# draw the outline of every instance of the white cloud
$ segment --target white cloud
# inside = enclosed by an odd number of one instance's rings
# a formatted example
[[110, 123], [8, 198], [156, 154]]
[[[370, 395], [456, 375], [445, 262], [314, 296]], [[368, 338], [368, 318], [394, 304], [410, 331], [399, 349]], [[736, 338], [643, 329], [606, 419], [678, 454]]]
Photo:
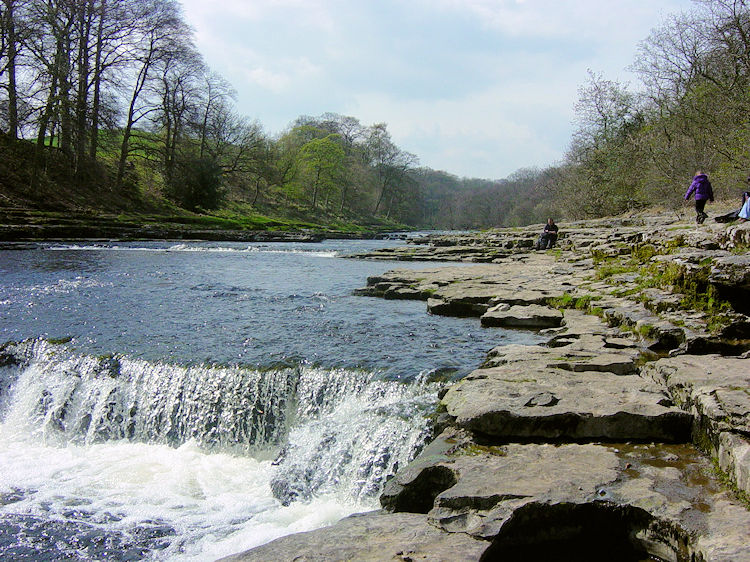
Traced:
[[[407, 101], [381, 94], [359, 96], [348, 111], [366, 123], [386, 121], [395, 142], [404, 149], [416, 153], [423, 164], [432, 168], [446, 170], [461, 176], [502, 177], [521, 167], [548, 165], [561, 158], [564, 147], [557, 144], [549, 133], [549, 121], [556, 120], [563, 122], [563, 128], [569, 130], [570, 112], [565, 99], [542, 91], [532, 95], [511, 86], [500, 85], [488, 91], [475, 93], [461, 99], [431, 101]], [[502, 175], [497, 173], [498, 168], [506, 170]]]
[[256, 66], [252, 65], [242, 68], [243, 72], [249, 82], [273, 93], [278, 94], [288, 91], [293, 85], [301, 86], [310, 81], [315, 79], [315, 74], [320, 70], [304, 57], [299, 59], [290, 59], [284, 60], [282, 65], [283, 71], [273, 70], [262, 65]]
[[188, 18], [196, 27], [200, 27], [200, 22], [218, 21], [223, 20], [251, 22], [261, 22], [281, 15], [286, 18], [294, 17], [290, 22], [303, 22], [305, 26], [317, 28], [323, 31], [332, 31], [335, 26], [335, 19], [332, 12], [332, 3], [325, 0], [222, 0], [220, 4], [198, 0], [182, 0], [183, 7]]
[[186, 18], [195, 26], [197, 43], [209, 65], [230, 80], [238, 92], [239, 110], [258, 120], [275, 133], [302, 114], [316, 115], [328, 111], [351, 115], [365, 124], [384, 121], [402, 148], [416, 153], [425, 165], [468, 176], [505, 177], [519, 167], [548, 164], [560, 158], [569, 143], [573, 110], [578, 86], [585, 81], [587, 67], [617, 81], [634, 80], [625, 68], [632, 62], [638, 41], [644, 40], [663, 15], [690, 7], [691, 0], [635, 0], [621, 1], [581, 0], [421, 0], [226, 0], [219, 5], [201, 0], [185, 0]]

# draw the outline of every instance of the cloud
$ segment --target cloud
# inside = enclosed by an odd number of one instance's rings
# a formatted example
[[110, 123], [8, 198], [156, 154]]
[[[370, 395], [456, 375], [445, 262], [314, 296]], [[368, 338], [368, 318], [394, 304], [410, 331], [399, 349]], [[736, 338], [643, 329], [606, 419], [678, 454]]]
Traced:
[[318, 115], [328, 111], [354, 116], [364, 123], [386, 122], [397, 143], [418, 155], [426, 165], [466, 176], [503, 177], [520, 167], [549, 163], [560, 158], [570, 141], [572, 115], [579, 85], [585, 81], [588, 67], [620, 82], [634, 79], [625, 69], [632, 62], [636, 46], [666, 13], [688, 8], [691, 0], [641, 0], [622, 2], [539, 0], [374, 0], [227, 0], [218, 5], [200, 0], [184, 0], [188, 20], [195, 26], [197, 44], [210, 66], [231, 81], [238, 92], [238, 110], [260, 120], [270, 131], [279, 131], [301, 114]]
[[[460, 176], [499, 178], [521, 167], [548, 165], [561, 158], [563, 149], [558, 142], [558, 136], [570, 136], [570, 112], [564, 99], [541, 91], [529, 96], [524, 89], [499, 85], [486, 91], [474, 93], [460, 99], [425, 101], [407, 101], [383, 94], [361, 95], [348, 109], [348, 113], [357, 116], [366, 123], [386, 121], [396, 143], [404, 149], [418, 155], [422, 164], [435, 169], [443, 169]], [[497, 174], [498, 169], [508, 170], [506, 174]]]
[[296, 17], [288, 23], [297, 23], [301, 22], [306, 26], [331, 31], [334, 26], [334, 19], [331, 14], [331, 3], [324, 0], [223, 0], [220, 5], [203, 0], [183, 0], [182, 3], [194, 24], [203, 21], [239, 20], [246, 23], [261, 22], [275, 19], [280, 16], [287, 17], [292, 13]]

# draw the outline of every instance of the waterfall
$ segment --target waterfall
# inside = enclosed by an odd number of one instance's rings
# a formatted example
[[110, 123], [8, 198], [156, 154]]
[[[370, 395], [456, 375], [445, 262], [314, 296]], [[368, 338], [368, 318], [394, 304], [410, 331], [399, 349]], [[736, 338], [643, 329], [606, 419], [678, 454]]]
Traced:
[[140, 360], [118, 355], [98, 357], [81, 354], [43, 340], [32, 340], [0, 347], [0, 417], [4, 432], [55, 447], [92, 445], [113, 440], [179, 446], [192, 441], [204, 451], [249, 456], [261, 459], [276, 458], [271, 485], [274, 495], [285, 505], [323, 492], [358, 501], [377, 496], [386, 477], [410, 460], [429, 434], [427, 415], [435, 402], [438, 385], [420, 380], [407, 383], [378, 378], [376, 373], [351, 369], [325, 369], [308, 365], [262, 369], [239, 366], [185, 366]]

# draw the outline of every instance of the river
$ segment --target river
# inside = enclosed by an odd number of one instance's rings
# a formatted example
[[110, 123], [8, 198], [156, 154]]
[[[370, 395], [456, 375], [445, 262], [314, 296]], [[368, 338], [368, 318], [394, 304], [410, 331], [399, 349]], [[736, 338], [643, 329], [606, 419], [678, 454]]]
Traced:
[[370, 276], [395, 267], [424, 268], [425, 264], [372, 262], [341, 257], [394, 243], [381, 241], [328, 241], [318, 244], [262, 244], [203, 242], [45, 243], [30, 249], [0, 249], [0, 482], [0, 559], [211, 560], [268, 542], [277, 537], [330, 524], [351, 513], [374, 509], [386, 478], [409, 461], [429, 437], [429, 418], [443, 380], [459, 378], [478, 366], [487, 350], [499, 344], [538, 342], [533, 333], [481, 328], [478, 320], [429, 316], [423, 302], [382, 300], [351, 295]]

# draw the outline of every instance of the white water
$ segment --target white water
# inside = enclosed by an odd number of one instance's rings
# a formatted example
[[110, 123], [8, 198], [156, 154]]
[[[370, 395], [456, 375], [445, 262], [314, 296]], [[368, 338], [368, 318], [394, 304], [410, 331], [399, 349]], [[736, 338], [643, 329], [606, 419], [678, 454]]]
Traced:
[[[435, 400], [436, 384], [382, 381], [363, 371], [289, 368], [261, 372], [237, 367], [185, 367], [120, 358], [98, 358], [72, 353], [63, 347], [40, 341], [6, 347], [6, 365], [0, 371], [0, 523], [44, 521], [42, 533], [36, 528], [18, 534], [17, 544], [41, 544], [51, 535], [54, 551], [81, 560], [109, 556], [95, 547], [71, 546], [84, 529], [93, 529], [108, 537], [116, 536], [125, 546], [145, 549], [151, 559], [210, 560], [256, 546], [283, 535], [329, 524], [350, 513], [374, 509], [385, 477], [407, 462], [426, 436], [425, 412]], [[272, 485], [280, 490], [286, 506], [272, 493]], [[282, 447], [284, 452], [275, 464], [271, 461]], [[143, 539], [153, 531], [157, 538]]]
[[326, 251], [315, 250], [313, 246], [278, 249], [278, 244], [272, 247], [267, 245], [257, 243], [244, 247], [232, 246], [202, 246], [185, 243], [183, 244], [176, 244], [166, 247], [141, 246], [137, 245], [81, 244], [70, 244], [54, 245], [47, 247], [51, 251], [98, 251], [157, 252], [214, 253], [240, 253], [289, 254], [300, 254], [308, 256], [327, 258], [334, 258], [339, 256], [339, 252], [334, 250]]

